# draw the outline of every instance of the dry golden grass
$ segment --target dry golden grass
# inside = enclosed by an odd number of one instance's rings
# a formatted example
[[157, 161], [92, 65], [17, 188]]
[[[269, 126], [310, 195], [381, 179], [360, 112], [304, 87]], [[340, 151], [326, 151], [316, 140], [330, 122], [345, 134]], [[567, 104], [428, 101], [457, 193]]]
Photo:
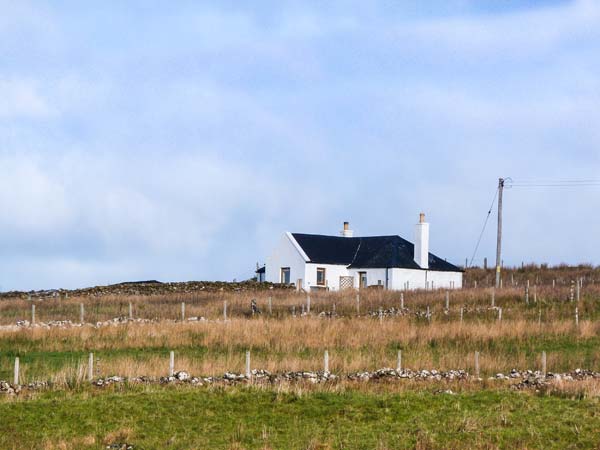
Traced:
[[[579, 302], [570, 302], [571, 283], [531, 287], [529, 295], [530, 305], [525, 305], [523, 286], [495, 291], [495, 305], [503, 308], [503, 321], [497, 321], [498, 310], [491, 307], [491, 289], [483, 287], [450, 292], [450, 310], [445, 312], [445, 290], [404, 292], [404, 306], [412, 311], [408, 316], [379, 318], [367, 316], [369, 312], [400, 306], [400, 292], [373, 290], [310, 294], [311, 315], [300, 317], [301, 306], [307, 303], [306, 294], [287, 291], [198, 293], [139, 297], [74, 298], [36, 302], [37, 320], [66, 319], [78, 321], [80, 303], [84, 303], [88, 322], [128, 315], [128, 303], [133, 303], [134, 316], [159, 319], [151, 324], [134, 323], [96, 328], [88, 325], [69, 328], [23, 328], [16, 331], [0, 330], [0, 364], [7, 351], [24, 356], [21, 366], [23, 380], [49, 379], [61, 383], [78, 383], [86, 377], [87, 352], [94, 352], [99, 359], [96, 369], [99, 375], [164, 376], [168, 369], [168, 350], [176, 351], [176, 370], [186, 370], [195, 375], [219, 375], [226, 371], [242, 372], [244, 368], [244, 351], [252, 351], [252, 367], [276, 372], [292, 370], [317, 370], [322, 368], [324, 350], [329, 350], [331, 371], [342, 373], [396, 366], [396, 351], [403, 350], [403, 367], [445, 370], [456, 369], [474, 370], [473, 353], [479, 350], [481, 373], [487, 375], [516, 368], [539, 368], [539, 352], [548, 350], [548, 370], [569, 370], [579, 367], [600, 370], [600, 354], [589, 350], [600, 334], [600, 287], [588, 277]], [[13, 323], [18, 318], [27, 319], [32, 302], [24, 300], [0, 301], [0, 323]], [[175, 322], [180, 316], [181, 301], [186, 303], [186, 317], [203, 316], [210, 320], [199, 322]], [[256, 298], [263, 314], [253, 317], [250, 313], [250, 300]], [[333, 311], [334, 305], [339, 317], [331, 319], [317, 316], [322, 311]], [[432, 314], [431, 321], [411, 313], [425, 311], [429, 307]], [[223, 321], [223, 303], [227, 301], [228, 321]], [[575, 327], [574, 308], [579, 310], [579, 326]], [[27, 363], [27, 354], [36, 353], [37, 360]], [[269, 314], [267, 296], [271, 296], [273, 311]], [[357, 294], [361, 300], [357, 312]], [[292, 318], [293, 307], [298, 315]]]

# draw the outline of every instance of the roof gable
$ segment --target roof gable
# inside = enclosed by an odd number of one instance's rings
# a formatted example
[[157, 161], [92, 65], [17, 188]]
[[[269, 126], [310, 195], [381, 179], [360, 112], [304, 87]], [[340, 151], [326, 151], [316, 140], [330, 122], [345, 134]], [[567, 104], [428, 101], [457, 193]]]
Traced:
[[[414, 244], [396, 235], [390, 236], [356, 237], [351, 238], [297, 233], [293, 233], [292, 236], [304, 251], [312, 263], [345, 265], [354, 268], [404, 268], [421, 270], [420, 266], [414, 261]], [[429, 252], [429, 270], [446, 271], [461, 271], [461, 269]]]

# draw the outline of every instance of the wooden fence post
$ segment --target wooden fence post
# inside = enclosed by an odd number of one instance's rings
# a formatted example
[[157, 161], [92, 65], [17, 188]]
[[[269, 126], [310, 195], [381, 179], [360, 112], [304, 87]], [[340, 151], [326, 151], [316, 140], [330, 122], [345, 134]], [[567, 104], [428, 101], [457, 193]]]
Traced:
[[401, 293], [400, 296], [400, 304], [401, 310], [404, 310], [404, 293]]
[[36, 321], [35, 311], [36, 307], [35, 304], [32, 304], [31, 307], [31, 324], [32, 326], [35, 325]]
[[445, 309], [448, 310], [449, 310], [449, 304], [450, 300], [449, 291], [446, 291], [445, 298]]
[[501, 322], [502, 320], [502, 309], [500, 306], [498, 309], [498, 321]]
[[272, 315], [272, 297], [268, 297], [268, 307], [269, 315]]
[[396, 370], [398, 373], [402, 371], [402, 352], [403, 351], [399, 350], [397, 356], [397, 363]]
[[477, 350], [475, 353], [475, 372], [476, 378], [480, 379], [480, 374], [479, 357], [479, 353]]
[[185, 302], [182, 302], [181, 305], [181, 320], [184, 321], [185, 321]]
[[227, 319], [227, 302], [225, 299], [223, 306], [223, 319], [226, 323]]
[[80, 303], [80, 323], [83, 324], [84, 324], [84, 320], [85, 308], [83, 303]]
[[356, 308], [357, 314], [360, 314], [360, 294], [356, 294]]
[[93, 374], [94, 358], [93, 353], [89, 353], [88, 360], [88, 379], [89, 381], [93, 381]]
[[491, 297], [491, 306], [494, 307], [495, 307], [495, 290], [496, 289], [492, 288]]
[[329, 373], [329, 355], [328, 350], [325, 350], [324, 353], [324, 373], [327, 374]]
[[17, 386], [19, 385], [19, 380], [20, 362], [19, 357], [17, 357], [15, 358], [14, 369], [14, 385]]
[[575, 322], [576, 326], [579, 326], [579, 318], [578, 307], [576, 307], [575, 310]]
[[546, 360], [546, 353], [547, 352], [543, 351], [541, 356], [542, 374], [545, 378], [547, 372], [546, 371], [547, 366], [546, 365], [547, 361]]
[[170, 351], [169, 370], [169, 375], [171, 378], [174, 374], [174, 351]]
[[463, 320], [464, 306], [463, 308], [461, 305], [460, 312], [460, 321], [462, 324]]
[[580, 290], [581, 290], [579, 278], [577, 283], [576, 290], [576, 301], [579, 302], [580, 300]]
[[251, 379], [252, 374], [251, 371], [251, 359], [250, 352], [248, 349], [246, 352], [246, 358], [245, 362], [246, 362], [245, 374], [248, 379]]
[[311, 300], [310, 295], [307, 295], [306, 302], [306, 313], [309, 314], [310, 314]]
[[427, 309], [426, 316], [429, 323], [431, 320], [430, 308], [428, 304]]
[[129, 320], [133, 320], [133, 307], [131, 302], [129, 302]]
[[296, 306], [294, 306], [296, 305], [292, 306], [292, 317], [294, 317], [295, 319], [296, 315]]
[[383, 310], [381, 306], [379, 308], [379, 313], [378, 311], [380, 325], [383, 324]]

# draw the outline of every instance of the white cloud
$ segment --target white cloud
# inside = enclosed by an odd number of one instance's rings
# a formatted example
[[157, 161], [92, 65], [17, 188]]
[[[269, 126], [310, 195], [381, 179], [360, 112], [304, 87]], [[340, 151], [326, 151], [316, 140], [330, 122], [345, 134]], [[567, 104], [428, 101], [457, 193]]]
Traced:
[[0, 103], [0, 120], [4, 119], [23, 118], [47, 118], [56, 115], [57, 111], [49, 104], [47, 100], [40, 91], [39, 85], [36, 81], [24, 79], [0, 79], [0, 97], [2, 100]]

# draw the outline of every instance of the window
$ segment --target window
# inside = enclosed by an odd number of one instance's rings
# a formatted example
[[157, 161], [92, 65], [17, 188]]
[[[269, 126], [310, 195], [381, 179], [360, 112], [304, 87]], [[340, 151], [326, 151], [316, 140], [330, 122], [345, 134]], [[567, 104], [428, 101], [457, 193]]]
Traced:
[[321, 286], [325, 286], [326, 282], [326, 269], [324, 268], [317, 268], [317, 285]]
[[284, 267], [282, 268], [281, 269], [281, 283], [286, 284], [290, 284], [291, 280], [290, 273], [290, 268], [288, 267]]

